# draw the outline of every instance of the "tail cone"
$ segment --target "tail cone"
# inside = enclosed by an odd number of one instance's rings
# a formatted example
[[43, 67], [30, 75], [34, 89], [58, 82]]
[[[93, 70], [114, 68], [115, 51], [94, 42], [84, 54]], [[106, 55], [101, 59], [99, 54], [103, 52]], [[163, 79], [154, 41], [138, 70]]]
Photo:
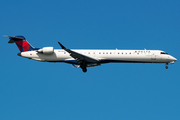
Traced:
[[16, 54], [19, 56], [21, 56], [21, 53]]

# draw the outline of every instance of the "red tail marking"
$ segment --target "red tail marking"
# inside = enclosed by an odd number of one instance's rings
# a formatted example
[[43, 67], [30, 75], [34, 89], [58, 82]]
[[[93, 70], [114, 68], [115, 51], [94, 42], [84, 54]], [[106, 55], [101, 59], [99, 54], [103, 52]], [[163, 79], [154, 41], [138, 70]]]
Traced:
[[[20, 51], [22, 52], [22, 48], [23, 48], [23, 52], [28, 51], [29, 50], [30, 44], [27, 41], [15, 41], [17, 45], [18, 44], [19, 46], [18, 47]], [[22, 46], [20, 47], [20, 46]], [[21, 47], [23, 47], [21, 48]]]

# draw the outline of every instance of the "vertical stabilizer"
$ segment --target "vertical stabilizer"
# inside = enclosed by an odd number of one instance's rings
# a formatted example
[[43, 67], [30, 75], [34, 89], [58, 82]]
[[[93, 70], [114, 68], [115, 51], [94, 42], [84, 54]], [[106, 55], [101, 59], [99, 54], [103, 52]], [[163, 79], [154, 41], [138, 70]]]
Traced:
[[14, 36], [16, 37], [6, 36], [10, 38], [8, 39], [10, 39], [8, 43], [14, 43], [15, 42], [20, 51], [23, 52], [35, 50], [37, 50], [37, 48], [35, 48], [29, 44], [29, 43], [25, 38], [24, 36]]

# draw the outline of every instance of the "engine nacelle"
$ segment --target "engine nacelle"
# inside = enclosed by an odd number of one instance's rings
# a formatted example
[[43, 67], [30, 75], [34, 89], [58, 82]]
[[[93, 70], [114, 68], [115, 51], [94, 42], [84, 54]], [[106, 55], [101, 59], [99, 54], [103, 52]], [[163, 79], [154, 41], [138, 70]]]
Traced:
[[54, 48], [52, 47], [44, 47], [41, 49], [37, 50], [38, 53], [49, 54], [53, 54], [54, 52]]

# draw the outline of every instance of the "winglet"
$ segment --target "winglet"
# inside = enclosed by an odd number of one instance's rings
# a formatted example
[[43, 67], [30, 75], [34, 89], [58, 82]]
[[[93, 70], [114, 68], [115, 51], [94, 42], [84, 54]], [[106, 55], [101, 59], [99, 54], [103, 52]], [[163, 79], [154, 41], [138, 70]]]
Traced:
[[66, 49], [66, 47], [65, 47], [59, 42], [58, 42], [62, 49]]

